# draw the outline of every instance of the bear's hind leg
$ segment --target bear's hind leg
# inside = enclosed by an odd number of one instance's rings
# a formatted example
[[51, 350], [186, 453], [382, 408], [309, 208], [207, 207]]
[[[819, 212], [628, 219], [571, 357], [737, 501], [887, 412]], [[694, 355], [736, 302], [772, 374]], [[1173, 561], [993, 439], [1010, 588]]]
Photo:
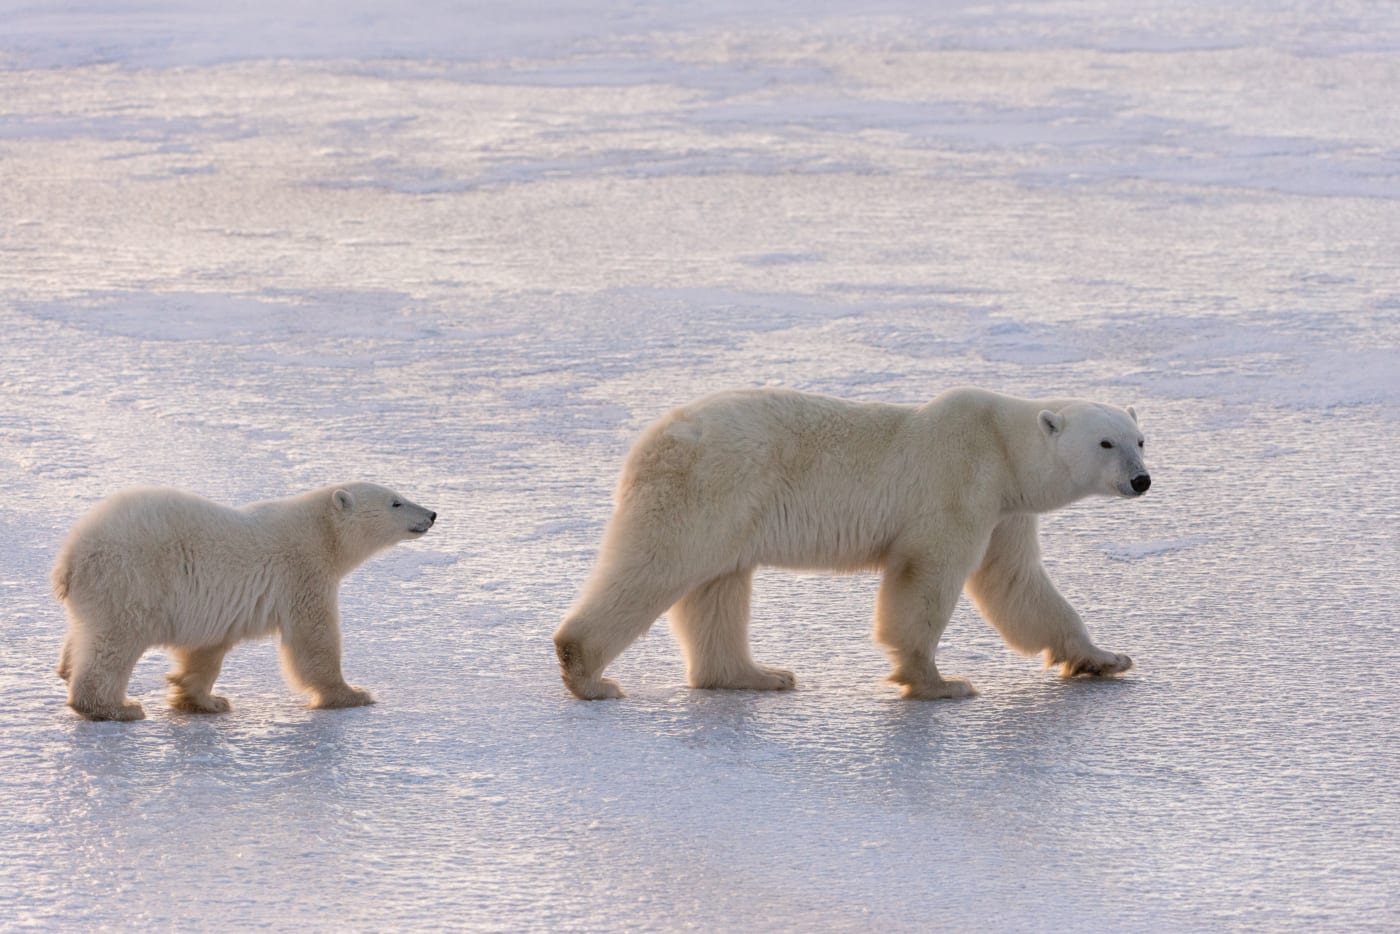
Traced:
[[934, 659], [937, 643], [951, 616], [960, 587], [951, 588], [939, 575], [922, 571], [913, 564], [888, 567], [882, 578], [876, 605], [876, 639], [886, 647], [895, 667], [887, 680], [902, 686], [902, 696], [907, 699], [931, 700], [969, 697], [977, 693], [969, 681], [959, 678], [945, 678], [938, 672]]
[[212, 694], [212, 687], [221, 670], [223, 659], [230, 646], [221, 645], [199, 649], [178, 648], [173, 651], [177, 667], [165, 677], [170, 684], [169, 703], [172, 708], [192, 713], [223, 713], [231, 710], [227, 698]]
[[586, 587], [584, 595], [553, 635], [563, 682], [576, 697], [586, 700], [614, 699], [625, 696], [615, 681], [601, 677], [602, 670], [629, 645], [649, 629], [656, 619], [684, 593], [684, 587], [650, 581], [645, 569], [626, 574], [600, 568]]
[[1047, 667], [1060, 665], [1064, 677], [1081, 675], [1104, 676], [1117, 674], [1132, 668], [1133, 662], [1128, 656], [1103, 650], [1094, 645], [1081, 618], [1050, 581], [1040, 559], [1036, 516], [1018, 515], [1003, 519], [995, 529], [981, 566], [966, 581], [967, 590], [982, 615], [993, 625], [1011, 647], [1025, 654], [1045, 653]]
[[70, 631], [65, 647], [69, 665], [69, 706], [88, 720], [129, 721], [143, 719], [145, 715], [141, 704], [125, 695], [132, 670], [146, 648], [145, 644], [133, 644], [122, 638], [75, 629]]
[[694, 589], [671, 608], [672, 629], [682, 646], [687, 662], [688, 683], [694, 688], [745, 690], [788, 690], [795, 687], [795, 677], [791, 671], [756, 664], [751, 657], [748, 636], [752, 569], [744, 569], [714, 579]]

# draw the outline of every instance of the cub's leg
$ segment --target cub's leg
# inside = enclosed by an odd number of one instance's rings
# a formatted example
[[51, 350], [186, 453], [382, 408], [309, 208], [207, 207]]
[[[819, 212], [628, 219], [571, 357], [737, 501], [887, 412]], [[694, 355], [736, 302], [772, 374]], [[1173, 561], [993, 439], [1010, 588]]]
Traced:
[[1132, 660], [1125, 655], [1105, 651], [1093, 645], [1082, 619], [1051, 583], [1040, 559], [1036, 516], [1015, 514], [1001, 521], [994, 531], [981, 566], [967, 579], [966, 589], [981, 613], [999, 632], [1011, 647], [1025, 654], [1045, 653], [1047, 666], [1060, 665], [1063, 676], [1117, 674], [1132, 668]]
[[709, 581], [691, 591], [670, 609], [672, 629], [681, 644], [687, 661], [688, 681], [691, 687], [743, 690], [787, 690], [796, 686], [793, 672], [756, 664], [751, 657], [748, 636], [753, 569], [744, 569]]
[[968, 697], [977, 693], [967, 680], [959, 678], [943, 678], [935, 667], [934, 654], [938, 641], [950, 618], [960, 589], [960, 581], [950, 584], [947, 576], [914, 562], [898, 562], [886, 568], [877, 597], [875, 638], [885, 646], [895, 667], [887, 680], [902, 685], [902, 696], [909, 699], [936, 699]]
[[223, 713], [229, 711], [230, 705], [226, 697], [212, 695], [212, 687], [220, 672], [224, 657], [231, 646], [222, 645], [198, 649], [177, 648], [173, 652], [177, 667], [165, 677], [170, 684], [169, 703], [173, 708], [192, 713]]
[[374, 704], [375, 700], [368, 691], [349, 685], [343, 677], [341, 665], [341, 634], [334, 594], [305, 604], [283, 628], [279, 649], [285, 674], [292, 683], [312, 694], [310, 707], [318, 709], [342, 708]]
[[75, 619], [65, 643], [64, 657], [69, 666], [69, 706], [84, 717], [93, 720], [129, 721], [143, 719], [145, 715], [141, 704], [125, 695], [133, 668], [147, 647], [143, 642], [133, 642], [130, 637], [108, 631], [92, 632], [84, 621]]

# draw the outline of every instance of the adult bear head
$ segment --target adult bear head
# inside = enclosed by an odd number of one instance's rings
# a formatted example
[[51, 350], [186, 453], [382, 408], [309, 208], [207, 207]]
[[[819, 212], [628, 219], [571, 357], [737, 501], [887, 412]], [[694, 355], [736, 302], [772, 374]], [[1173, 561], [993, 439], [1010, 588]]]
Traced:
[[1078, 402], [1066, 406], [1058, 411], [1044, 410], [1039, 413], [1039, 426], [1051, 439], [1058, 459], [1068, 471], [1074, 487], [1081, 495], [1140, 496], [1150, 488], [1151, 479], [1143, 461], [1145, 440], [1132, 407], [1124, 409], [1098, 403]]

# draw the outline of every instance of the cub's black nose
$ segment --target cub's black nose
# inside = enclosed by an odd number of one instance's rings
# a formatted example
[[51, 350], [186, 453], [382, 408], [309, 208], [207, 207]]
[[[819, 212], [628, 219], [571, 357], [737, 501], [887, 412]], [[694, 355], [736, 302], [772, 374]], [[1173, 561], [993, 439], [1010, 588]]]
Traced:
[[1135, 475], [1131, 480], [1131, 487], [1134, 492], [1139, 495], [1146, 492], [1150, 488], [1151, 480], [1150, 475], [1146, 473]]
[[[435, 511], [430, 511], [429, 518], [430, 522], [435, 522], [437, 514]], [[1133, 482], [1136, 483], [1136, 481]]]

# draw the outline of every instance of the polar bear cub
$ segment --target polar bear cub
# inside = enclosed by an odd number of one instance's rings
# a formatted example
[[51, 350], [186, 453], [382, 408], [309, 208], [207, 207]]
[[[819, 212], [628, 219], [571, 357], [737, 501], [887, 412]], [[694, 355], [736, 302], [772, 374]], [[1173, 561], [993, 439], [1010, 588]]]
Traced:
[[904, 698], [959, 698], [975, 693], [967, 680], [942, 677], [933, 660], [936, 646], [963, 588], [1011, 647], [1025, 654], [1042, 653], [1066, 675], [1112, 675], [1129, 669], [1131, 659], [1095, 647], [1080, 617], [1053, 586], [1040, 560], [1036, 516], [1091, 495], [1139, 497], [1151, 484], [1143, 459], [1144, 439], [1133, 410], [1071, 399], [1028, 400], [964, 387], [947, 391], [921, 407], [849, 402], [817, 395], [771, 389], [725, 392], [676, 409], [646, 428], [626, 460], [596, 567], [554, 638], [564, 683], [580, 699], [621, 697], [618, 684], [601, 676], [607, 665], [669, 608], [672, 628], [685, 653], [689, 685], [698, 688], [781, 690], [795, 686], [793, 673], [753, 662], [748, 641], [750, 586], [755, 567], [883, 572], [875, 613], [875, 636], [888, 652]]
[[172, 648], [176, 667], [169, 675], [171, 706], [188, 712], [219, 713], [229, 710], [228, 700], [210, 693], [226, 653], [238, 642], [278, 634], [286, 676], [313, 696], [312, 707], [331, 708], [373, 704], [370, 693], [347, 684], [342, 675], [337, 593], [342, 578], [378, 551], [427, 532], [437, 514], [379, 485], [356, 483], [324, 488], [294, 497], [229, 508], [174, 489], [133, 489], [103, 500], [73, 527], [52, 572], [52, 586], [69, 617], [57, 673], [69, 683], [69, 706], [94, 720], [133, 720], [145, 717], [141, 704], [125, 696], [130, 674], [140, 656], [153, 645]]

